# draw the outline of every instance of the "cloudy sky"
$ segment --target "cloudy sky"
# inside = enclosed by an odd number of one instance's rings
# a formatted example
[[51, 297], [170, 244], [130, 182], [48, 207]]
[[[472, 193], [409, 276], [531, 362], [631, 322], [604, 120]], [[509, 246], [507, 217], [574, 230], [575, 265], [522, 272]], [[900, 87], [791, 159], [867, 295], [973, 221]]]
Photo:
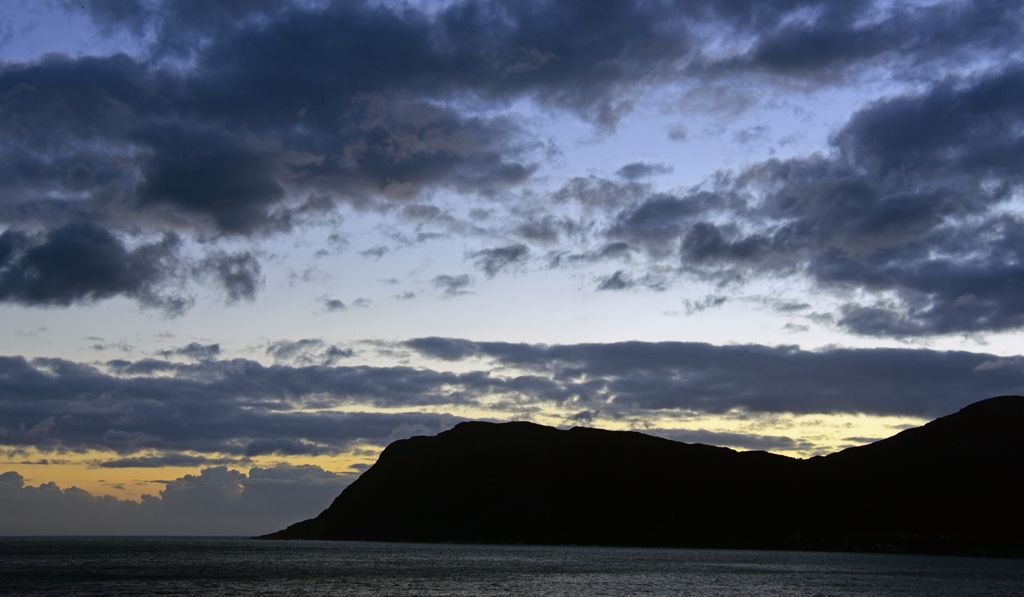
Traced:
[[316, 514], [393, 439], [439, 432], [466, 418], [645, 430], [674, 439], [808, 456], [884, 437], [984, 398], [1024, 390], [1024, 7], [1013, 1], [762, 0], [698, 1], [369, 0], [3, 0], [0, 11], [0, 533], [256, 533]]

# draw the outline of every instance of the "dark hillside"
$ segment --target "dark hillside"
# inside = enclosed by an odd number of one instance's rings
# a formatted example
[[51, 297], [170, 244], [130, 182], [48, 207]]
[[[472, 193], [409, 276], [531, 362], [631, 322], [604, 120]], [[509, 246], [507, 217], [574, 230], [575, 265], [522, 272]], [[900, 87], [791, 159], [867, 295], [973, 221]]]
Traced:
[[407, 541], [656, 545], [707, 547], [879, 550], [963, 553], [1024, 553], [1022, 466], [1024, 450], [1024, 397], [1001, 397], [976, 403], [957, 413], [875, 443], [808, 460], [694, 444], [685, 444], [635, 433], [579, 428], [560, 430], [528, 423], [464, 423], [436, 436], [397, 441], [321, 515], [274, 534], [269, 538], [348, 539]]

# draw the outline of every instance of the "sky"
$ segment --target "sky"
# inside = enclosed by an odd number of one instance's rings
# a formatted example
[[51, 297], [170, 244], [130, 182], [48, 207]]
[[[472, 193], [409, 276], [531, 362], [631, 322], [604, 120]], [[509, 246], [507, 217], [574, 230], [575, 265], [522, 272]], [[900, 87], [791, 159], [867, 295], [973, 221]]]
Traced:
[[405, 2], [383, 0], [0, 0], [0, 534], [250, 534], [268, 532], [319, 512], [393, 440], [442, 431], [467, 418], [637, 430], [673, 439], [808, 457], [883, 438], [993, 395], [1024, 393], [1024, 7], [1014, 1], [641, 0], [476, 0]]

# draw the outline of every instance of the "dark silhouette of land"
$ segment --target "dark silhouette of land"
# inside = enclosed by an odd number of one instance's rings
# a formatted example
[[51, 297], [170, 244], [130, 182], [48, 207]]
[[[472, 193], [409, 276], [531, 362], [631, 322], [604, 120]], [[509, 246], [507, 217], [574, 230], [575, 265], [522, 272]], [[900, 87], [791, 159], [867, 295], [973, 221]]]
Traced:
[[806, 461], [763, 452], [738, 452], [725, 448], [681, 443], [637, 433], [580, 428], [561, 430], [528, 423], [463, 423], [439, 435], [396, 441], [318, 517], [293, 525], [266, 538], [555, 544], [579, 544], [912, 552], [1023, 556], [1024, 544], [1024, 396], [1003, 396], [975, 403], [958, 412], [877, 442]]

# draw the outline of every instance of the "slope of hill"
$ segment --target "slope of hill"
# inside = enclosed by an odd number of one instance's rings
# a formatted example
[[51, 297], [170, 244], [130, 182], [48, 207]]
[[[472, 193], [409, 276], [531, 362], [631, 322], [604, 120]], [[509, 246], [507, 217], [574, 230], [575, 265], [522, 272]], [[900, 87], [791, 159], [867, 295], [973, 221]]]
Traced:
[[464, 423], [434, 437], [415, 437], [388, 445], [377, 462], [349, 487], [320, 515], [266, 537], [277, 538], [455, 542], [551, 543], [749, 548], [828, 549], [1024, 555], [1024, 398], [1007, 396], [975, 403], [959, 412], [873, 444], [803, 461], [762, 452], [738, 452], [725, 448], [680, 443], [636, 433], [580, 428], [561, 430], [528, 423]]

